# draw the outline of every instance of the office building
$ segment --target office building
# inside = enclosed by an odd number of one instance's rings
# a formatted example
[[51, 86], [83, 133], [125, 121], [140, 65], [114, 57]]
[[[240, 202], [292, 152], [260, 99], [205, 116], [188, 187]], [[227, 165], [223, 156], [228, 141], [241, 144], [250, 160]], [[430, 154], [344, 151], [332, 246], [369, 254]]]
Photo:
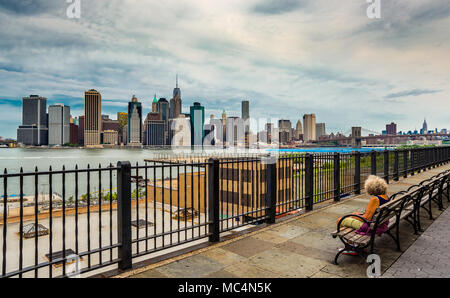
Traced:
[[178, 76], [177, 74], [176, 81], [176, 86], [173, 91], [173, 97], [170, 101], [170, 108], [169, 117], [170, 119], [177, 118], [179, 117], [182, 112], [182, 108], [181, 91], [178, 85]]
[[279, 120], [278, 124], [279, 140], [280, 143], [289, 143], [292, 139], [292, 125], [290, 120]]
[[103, 144], [112, 145], [118, 145], [118, 131], [114, 130], [104, 130], [103, 133]]
[[49, 145], [62, 145], [70, 143], [70, 107], [62, 104], [57, 104], [55, 105], [49, 106], [48, 113], [49, 124], [48, 133], [48, 139]]
[[166, 144], [165, 133], [165, 128], [166, 126], [164, 121], [162, 120], [149, 120], [148, 122], [147, 120], [146, 137], [146, 145], [149, 146], [163, 146]]
[[428, 134], [428, 126], [426, 120], [427, 119], [424, 119], [423, 128], [422, 126], [421, 134]]
[[31, 145], [35, 146], [48, 145], [48, 120], [46, 100], [48, 100], [44, 97], [41, 97], [37, 95], [31, 95], [28, 97], [24, 97], [22, 100], [22, 125], [18, 127], [17, 134], [17, 142], [26, 145]]
[[128, 104], [128, 130], [127, 137], [128, 135], [127, 144], [129, 146], [142, 146], [142, 105], [134, 95], [132, 99]]
[[388, 135], [396, 135], [397, 133], [397, 123], [396, 125], [393, 121], [391, 124], [387, 124], [386, 127], [386, 131]]
[[303, 118], [303, 127], [304, 131], [303, 136], [304, 141], [307, 142], [315, 141], [317, 139], [316, 136], [316, 118], [315, 114], [305, 114]]
[[227, 146], [230, 147], [241, 147], [245, 145], [244, 121], [242, 118], [236, 117], [229, 117], [227, 118], [226, 127], [226, 138]]
[[93, 89], [85, 92], [85, 100], [84, 107], [85, 111], [84, 140], [84, 145], [87, 147], [96, 146], [100, 146], [101, 142], [102, 121], [101, 106], [101, 94], [97, 91]]
[[295, 139], [298, 140], [302, 140], [303, 136], [303, 129], [301, 121], [302, 120], [298, 120], [296, 124], [295, 135]]
[[78, 140], [79, 134], [79, 125], [74, 123], [70, 123], [70, 144], [76, 145], [78, 144], [79, 146], [79, 138]]
[[316, 126], [316, 139], [318, 140], [320, 137], [328, 135], [326, 133], [326, 127], [325, 123], [317, 123]]
[[199, 104], [201, 103], [195, 102], [193, 106], [190, 107], [190, 113], [191, 135], [191, 145], [194, 146], [199, 146], [203, 144], [204, 134], [204, 130], [203, 130], [205, 122], [205, 116], [204, 107]]

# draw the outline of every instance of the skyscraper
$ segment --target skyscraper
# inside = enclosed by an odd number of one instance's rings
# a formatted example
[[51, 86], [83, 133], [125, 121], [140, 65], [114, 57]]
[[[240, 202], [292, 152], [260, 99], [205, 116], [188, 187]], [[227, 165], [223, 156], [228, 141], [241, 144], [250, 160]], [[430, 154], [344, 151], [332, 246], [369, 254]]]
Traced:
[[158, 112], [161, 116], [161, 120], [164, 121], [165, 127], [164, 132], [165, 130], [165, 144], [167, 144], [169, 140], [168, 141], [169, 135], [169, 121], [170, 111], [169, 102], [164, 98], [160, 98], [157, 104], [157, 110]]
[[425, 118], [424, 121], [422, 129], [422, 134], [428, 134], [428, 126]]
[[154, 113], [158, 112], [158, 101], [155, 93], [154, 98], [152, 104], [152, 112]]
[[178, 118], [180, 115], [182, 111], [182, 104], [181, 95], [181, 91], [178, 85], [178, 76], [177, 74], [176, 81], [176, 86], [173, 91], [173, 97], [170, 101], [170, 113], [169, 118], [173, 119], [174, 118]]
[[292, 139], [292, 125], [290, 120], [279, 120], [278, 126], [279, 130], [279, 139], [280, 143], [287, 143], [291, 141]]
[[85, 92], [85, 101], [84, 105], [85, 113], [84, 138], [84, 145], [88, 147], [91, 146], [99, 146], [101, 143], [102, 119], [101, 112], [101, 94], [97, 91], [93, 89]]
[[49, 126], [49, 145], [62, 145], [70, 143], [70, 107], [63, 104], [57, 104], [55, 105], [49, 106], [48, 112]]
[[130, 146], [142, 146], [142, 105], [134, 95], [132, 99], [128, 104], [128, 133], [127, 135], [128, 139], [127, 144]]
[[388, 135], [396, 135], [397, 133], [397, 126], [393, 121], [391, 124], [387, 124], [386, 127], [386, 131]]
[[242, 101], [242, 118], [244, 121], [250, 118], [249, 111], [249, 101]]
[[22, 113], [22, 125], [18, 127], [17, 136], [17, 142], [26, 145], [30, 145], [39, 146], [48, 144], [48, 124], [47, 113], [46, 98], [35, 95], [31, 95], [23, 98]]
[[295, 139], [297, 140], [301, 140], [301, 139], [303, 135], [303, 129], [302, 125], [301, 120], [298, 120], [296, 126], [295, 135]]
[[317, 139], [316, 136], [316, 118], [315, 114], [305, 114], [303, 118], [304, 134], [303, 138], [305, 142], [313, 141]]
[[316, 126], [316, 139], [318, 139], [322, 136], [325, 136], [326, 134], [326, 127], [325, 123], [317, 123]]
[[193, 106], [190, 107], [190, 113], [191, 135], [191, 145], [195, 146], [199, 146], [203, 144], [204, 134], [204, 132], [203, 127], [204, 129], [205, 115], [204, 108], [200, 103], [196, 102], [195, 102]]

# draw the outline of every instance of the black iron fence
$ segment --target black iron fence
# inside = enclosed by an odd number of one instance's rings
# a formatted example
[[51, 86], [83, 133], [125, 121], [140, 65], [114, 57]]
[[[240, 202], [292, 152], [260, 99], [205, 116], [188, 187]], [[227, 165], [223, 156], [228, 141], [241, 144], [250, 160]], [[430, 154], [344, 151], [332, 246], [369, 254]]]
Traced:
[[351, 195], [360, 193], [368, 176], [375, 173], [389, 181], [398, 180], [450, 161], [450, 147], [434, 147], [421, 149], [375, 151], [368, 153], [287, 154], [271, 156], [230, 156], [206, 159], [199, 156], [193, 161], [169, 161], [161, 160], [132, 165], [128, 161], [103, 167], [79, 169], [54, 171], [51, 167], [46, 171], [9, 173], [5, 170], [0, 177], [1, 196], [0, 209], [1, 243], [1, 277], [64, 277], [112, 268], [129, 269], [133, 263], [150, 254], [183, 245], [204, 241], [217, 242], [222, 234], [245, 226], [274, 223], [278, 217], [297, 213], [301, 209], [312, 210], [316, 204], [331, 200], [337, 201]]

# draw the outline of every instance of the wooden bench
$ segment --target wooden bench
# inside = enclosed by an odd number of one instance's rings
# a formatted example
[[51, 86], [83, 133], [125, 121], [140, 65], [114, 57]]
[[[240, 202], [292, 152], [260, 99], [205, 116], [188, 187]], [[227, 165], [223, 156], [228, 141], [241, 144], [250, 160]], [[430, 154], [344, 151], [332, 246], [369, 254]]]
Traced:
[[[344, 243], [345, 247], [336, 254], [334, 262], [337, 266], [338, 257], [345, 251], [352, 251], [363, 257], [374, 252], [374, 247], [376, 236], [376, 232], [379, 226], [389, 220], [386, 234], [390, 236], [396, 244], [398, 250], [401, 250], [400, 243], [400, 223], [403, 219], [412, 225], [415, 234], [421, 231], [420, 218], [420, 208], [425, 209], [432, 219], [431, 202], [435, 202], [440, 209], [443, 208], [442, 199], [444, 192], [447, 191], [447, 199], [450, 201], [448, 194], [450, 179], [450, 171], [446, 171], [424, 181], [417, 185], [411, 186], [407, 190], [396, 193], [390, 197], [390, 201], [377, 209], [371, 221], [368, 221], [361, 216], [353, 214], [348, 214], [341, 218], [337, 225], [337, 230], [331, 234], [333, 238], [338, 237]], [[370, 231], [369, 235], [359, 235], [354, 228], [341, 227], [342, 220], [349, 217], [355, 217], [359, 218], [370, 226]], [[369, 254], [365, 251], [369, 248]]]

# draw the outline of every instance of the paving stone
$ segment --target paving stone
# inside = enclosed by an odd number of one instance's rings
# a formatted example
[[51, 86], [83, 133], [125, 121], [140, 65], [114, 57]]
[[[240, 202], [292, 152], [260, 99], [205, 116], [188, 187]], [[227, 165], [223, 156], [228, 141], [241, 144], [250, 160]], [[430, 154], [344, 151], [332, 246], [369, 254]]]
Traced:
[[156, 268], [155, 270], [165, 275], [170, 277], [183, 278], [200, 278], [211, 273], [216, 272], [224, 268], [226, 266], [209, 258], [200, 255], [196, 255], [177, 261], [173, 262], [167, 265]]
[[261, 252], [272, 248], [275, 244], [270, 242], [257, 239], [252, 237], [248, 237], [243, 239], [226, 245], [221, 247], [222, 249], [227, 250], [244, 257], [248, 258], [256, 254]]
[[285, 250], [279, 248], [275, 248], [263, 252], [249, 259], [251, 263], [261, 268], [291, 277], [310, 277], [319, 271], [329, 263], [327, 262], [311, 258]]
[[225, 265], [231, 265], [242, 261], [246, 259], [246, 258], [227, 250], [219, 248], [215, 248], [217, 249], [209, 250], [200, 254], [202, 256], [212, 259], [212, 260]]
[[271, 230], [267, 231], [264, 231], [264, 232], [253, 235], [252, 237], [256, 239], [265, 241], [277, 244], [285, 242], [289, 240], [289, 238], [281, 235], [276, 231], [272, 231]]
[[234, 275], [240, 278], [273, 278], [288, 277], [280, 273], [275, 273], [271, 271], [263, 269], [248, 260], [244, 261], [228, 267], [223, 270]]

